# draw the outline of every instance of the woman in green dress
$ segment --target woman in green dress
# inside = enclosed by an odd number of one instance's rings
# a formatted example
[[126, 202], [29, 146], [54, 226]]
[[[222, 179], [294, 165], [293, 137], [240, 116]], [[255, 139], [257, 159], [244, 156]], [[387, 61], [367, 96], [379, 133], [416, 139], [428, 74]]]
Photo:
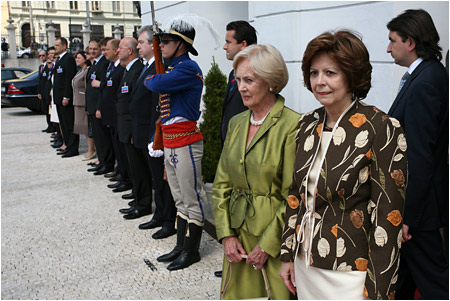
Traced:
[[[288, 83], [288, 71], [281, 53], [271, 45], [252, 45], [239, 52], [235, 57], [233, 63], [237, 83], [243, 102], [250, 109], [237, 115], [230, 120], [228, 131], [219, 163], [213, 187], [213, 206], [217, 237], [224, 247], [224, 255], [222, 290], [226, 281], [228, 264], [232, 265], [232, 273], [229, 284], [223, 294], [223, 299], [246, 299], [266, 296], [264, 281], [260, 269], [264, 266], [268, 276], [272, 299], [290, 299], [290, 294], [279, 275], [281, 266], [280, 253], [281, 236], [284, 223], [283, 219], [288, 191], [292, 178], [293, 166], [295, 154], [295, 133], [301, 115], [284, 106], [284, 98], [278, 94]], [[248, 259], [243, 259], [241, 255], [248, 255]]]

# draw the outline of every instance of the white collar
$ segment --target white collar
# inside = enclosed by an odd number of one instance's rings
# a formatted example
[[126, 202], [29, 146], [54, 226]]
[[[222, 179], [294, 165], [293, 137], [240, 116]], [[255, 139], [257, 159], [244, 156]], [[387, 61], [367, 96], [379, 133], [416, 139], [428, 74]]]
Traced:
[[154, 56], [148, 61], [147, 62], [149, 66], [155, 61], [155, 57]]
[[99, 61], [99, 59], [100, 61], [103, 56], [103, 54], [101, 55], [97, 58], [94, 59], [94, 60], [97, 64]]
[[117, 59], [114, 64], [115, 68], [116, 67], [120, 64], [120, 59]]
[[140, 58], [136, 58], [130, 62], [126, 67], [126, 70], [129, 71], [131, 67], [134, 63], [134, 62], [138, 60]]
[[59, 56], [59, 60], [61, 60], [63, 56], [68, 52], [66, 51], [64, 52], [60, 55]]
[[417, 67], [423, 60], [423, 59], [419, 57], [419, 58], [414, 61], [409, 67], [408, 70], [408, 74], [409, 72], [410, 76]]

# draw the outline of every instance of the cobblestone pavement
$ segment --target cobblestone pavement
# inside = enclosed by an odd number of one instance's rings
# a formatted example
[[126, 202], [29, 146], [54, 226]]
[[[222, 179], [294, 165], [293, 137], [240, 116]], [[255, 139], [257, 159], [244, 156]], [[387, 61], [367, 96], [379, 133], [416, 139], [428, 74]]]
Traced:
[[[220, 269], [223, 253], [221, 245], [204, 232], [200, 250], [202, 261], [184, 270], [169, 272], [166, 268], [167, 264], [157, 262], [155, 258], [173, 249], [176, 240], [175, 236], [160, 240], [154, 240], [150, 237], [156, 230], [138, 230], [138, 225], [149, 220], [151, 216], [133, 220], [124, 220], [118, 210], [127, 207], [126, 201], [106, 187], [110, 182], [102, 176], [94, 176], [86, 171], [87, 167], [81, 156], [61, 159], [49, 145], [50, 135], [40, 131], [45, 127], [45, 116], [32, 113], [22, 108], [2, 108], [1, 135], [1, 299], [219, 299], [220, 279], [214, 276], [213, 272]], [[153, 271], [143, 262], [144, 257], [149, 259], [158, 269]], [[83, 148], [87, 148], [83, 137]]]

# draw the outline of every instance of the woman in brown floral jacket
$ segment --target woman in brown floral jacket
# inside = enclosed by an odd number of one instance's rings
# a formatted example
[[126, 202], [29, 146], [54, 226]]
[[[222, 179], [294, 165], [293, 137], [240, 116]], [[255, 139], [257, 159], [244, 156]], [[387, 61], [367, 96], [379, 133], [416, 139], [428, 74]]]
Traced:
[[288, 288], [301, 299], [385, 299], [393, 297], [399, 262], [399, 253], [407, 171], [406, 150], [406, 140], [399, 122], [374, 107], [361, 102], [370, 90], [372, 69], [367, 49], [359, 38], [346, 30], [333, 33], [325, 33], [311, 40], [304, 54], [302, 68], [306, 87], [311, 91], [323, 107], [304, 115], [299, 123], [296, 139], [296, 157], [292, 184], [290, 188], [286, 211], [281, 250], [282, 269], [280, 274]]

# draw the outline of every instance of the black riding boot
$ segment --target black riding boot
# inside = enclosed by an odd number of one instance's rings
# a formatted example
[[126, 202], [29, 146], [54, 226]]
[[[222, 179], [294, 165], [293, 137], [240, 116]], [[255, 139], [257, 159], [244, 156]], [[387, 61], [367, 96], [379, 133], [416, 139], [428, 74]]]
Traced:
[[177, 240], [175, 248], [169, 253], [161, 256], [157, 258], [158, 263], [159, 262], [171, 262], [175, 260], [181, 254], [183, 247], [186, 235], [187, 221], [182, 218], [179, 216], [177, 216]]
[[184, 242], [183, 249], [181, 253], [176, 260], [169, 265], [167, 269], [171, 271], [176, 270], [183, 269], [199, 261], [200, 261], [200, 256], [198, 251], [200, 244], [202, 232], [202, 227], [197, 225], [193, 223], [188, 223], [188, 230]]

